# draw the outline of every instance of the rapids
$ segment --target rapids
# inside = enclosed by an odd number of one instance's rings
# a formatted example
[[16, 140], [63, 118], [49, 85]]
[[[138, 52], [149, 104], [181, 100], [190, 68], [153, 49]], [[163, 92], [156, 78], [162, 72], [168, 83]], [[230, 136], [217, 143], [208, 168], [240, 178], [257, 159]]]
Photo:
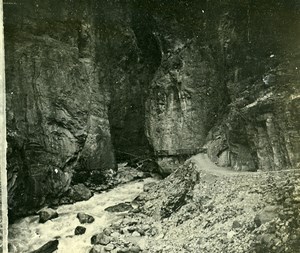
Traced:
[[[124, 215], [124, 213], [111, 213], [104, 211], [105, 208], [119, 203], [132, 201], [135, 198], [143, 191], [143, 185], [148, 182], [155, 181], [151, 177], [143, 181], [124, 184], [106, 192], [96, 194], [88, 200], [79, 202], [69, 205], [63, 205], [58, 207], [57, 210], [59, 217], [42, 224], [38, 222], [40, 216], [36, 215], [23, 218], [17, 221], [9, 227], [9, 242], [11, 245], [10, 253], [27, 253], [37, 249], [49, 241], [55, 239], [59, 240], [58, 250], [54, 253], [87, 253], [91, 247], [90, 239], [93, 235], [102, 231], [102, 229], [114, 222], [121, 219]], [[92, 215], [96, 220], [90, 224], [82, 224], [82, 226], [86, 227], [86, 232], [82, 235], [74, 235], [75, 226], [81, 225], [76, 216], [78, 212], [83, 212]]]

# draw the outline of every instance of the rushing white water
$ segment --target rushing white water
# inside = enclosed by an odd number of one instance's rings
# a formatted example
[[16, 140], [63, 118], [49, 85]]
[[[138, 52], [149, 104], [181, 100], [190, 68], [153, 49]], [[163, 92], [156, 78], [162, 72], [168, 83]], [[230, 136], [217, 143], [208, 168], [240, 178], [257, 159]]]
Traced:
[[[104, 211], [105, 208], [123, 202], [131, 201], [143, 191], [143, 185], [154, 180], [149, 178], [141, 182], [133, 182], [123, 185], [104, 193], [96, 194], [91, 199], [73, 204], [60, 206], [57, 210], [59, 217], [42, 224], [38, 222], [39, 218], [38, 216], [31, 216], [21, 219], [13, 224], [9, 228], [9, 241], [12, 245], [13, 250], [11, 252], [17, 253], [28, 252], [37, 249], [49, 241], [59, 237], [59, 244], [57, 253], [65, 253], [69, 252], [74, 253], [87, 253], [91, 247], [90, 239], [95, 234], [102, 231], [102, 229], [108, 226], [115, 221], [122, 218], [122, 215], [115, 213], [111, 213]], [[75, 226], [81, 225], [76, 217], [78, 212], [83, 212], [92, 215], [96, 220], [90, 224], [83, 224], [82, 226], [86, 227], [86, 232], [82, 235], [74, 235]]]

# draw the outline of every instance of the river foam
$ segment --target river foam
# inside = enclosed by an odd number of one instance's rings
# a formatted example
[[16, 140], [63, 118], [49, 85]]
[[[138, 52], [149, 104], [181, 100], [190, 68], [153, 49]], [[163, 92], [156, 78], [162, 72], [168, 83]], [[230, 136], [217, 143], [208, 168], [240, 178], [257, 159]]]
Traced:
[[[12, 245], [10, 253], [27, 253], [37, 249], [49, 241], [55, 239], [59, 239], [59, 245], [56, 253], [87, 253], [91, 247], [90, 239], [95, 234], [102, 231], [102, 229], [108, 226], [112, 223], [122, 218], [122, 214], [115, 213], [111, 213], [104, 211], [105, 208], [119, 203], [132, 201], [135, 198], [143, 191], [143, 185], [148, 182], [154, 181], [155, 180], [150, 178], [145, 180], [142, 182], [132, 182], [117, 187], [109, 191], [94, 195], [93, 197], [86, 201], [78, 202], [71, 205], [63, 205], [57, 208], [57, 210], [59, 217], [42, 224], [38, 222], [39, 218], [37, 215], [24, 218], [17, 221], [9, 227], [9, 243]], [[84, 235], [74, 235], [75, 226], [81, 225], [76, 217], [78, 212], [83, 212], [92, 215], [96, 220], [90, 224], [82, 224], [87, 229]]]

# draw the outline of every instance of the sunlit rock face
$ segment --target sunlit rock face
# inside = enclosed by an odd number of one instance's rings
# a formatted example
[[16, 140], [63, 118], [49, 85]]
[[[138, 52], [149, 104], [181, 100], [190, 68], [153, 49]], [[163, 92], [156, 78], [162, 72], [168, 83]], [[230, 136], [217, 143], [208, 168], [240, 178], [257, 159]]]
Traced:
[[116, 161], [151, 158], [161, 165], [160, 172], [164, 174], [172, 173], [173, 164], [181, 163], [183, 159], [205, 148], [211, 160], [221, 166], [230, 166], [236, 170], [270, 170], [290, 168], [298, 168], [300, 163], [300, 135], [299, 34], [299, 4], [295, 1], [274, 0], [270, 1], [196, 1], [87, 1], [83, 2], [61, 1], [44, 3], [29, 0], [17, 1], [17, 5], [5, 5], [5, 42], [6, 50], [9, 206], [14, 215], [22, 214], [61, 196], [73, 184], [91, 182], [101, 184], [105, 179], [105, 172], [116, 167]]
[[172, 156], [196, 153], [203, 145], [208, 132], [222, 114], [229, 100], [224, 96], [226, 89], [221, 69], [219, 53], [214, 47], [218, 45], [216, 40], [210, 42], [206, 40], [209, 35], [215, 33], [214, 29], [207, 29], [207, 5], [201, 1], [192, 1], [188, 3], [181, 2], [176, 5], [164, 2], [161, 6], [154, 5], [153, 14], [158, 24], [156, 33], [163, 56], [160, 64], [150, 85], [146, 106], [146, 132], [156, 154], [160, 156]]
[[296, 2], [272, 1], [254, 1], [247, 3], [240, 1], [225, 1], [218, 3], [211, 1], [191, 1], [187, 3], [152, 5], [152, 12], [158, 24], [156, 32], [162, 53], [162, 61], [152, 80], [146, 106], [146, 133], [155, 153], [160, 156], [175, 156], [179, 154], [194, 154], [204, 145], [210, 158], [220, 166], [230, 166], [236, 170], [273, 170], [299, 167], [299, 117], [295, 116], [299, 113], [299, 36], [297, 31], [299, 27], [299, 6]]
[[203, 48], [199, 48], [196, 41], [188, 44], [178, 42], [171, 55], [165, 57], [153, 80], [151, 81], [150, 91], [147, 102], [147, 120], [146, 124], [148, 132], [148, 137], [155, 151], [161, 155], [169, 155], [192, 154], [197, 152], [203, 145], [208, 132], [220, 116], [228, 99], [222, 95], [226, 94], [225, 86], [217, 72], [218, 67], [213, 59], [211, 50], [207, 47]]

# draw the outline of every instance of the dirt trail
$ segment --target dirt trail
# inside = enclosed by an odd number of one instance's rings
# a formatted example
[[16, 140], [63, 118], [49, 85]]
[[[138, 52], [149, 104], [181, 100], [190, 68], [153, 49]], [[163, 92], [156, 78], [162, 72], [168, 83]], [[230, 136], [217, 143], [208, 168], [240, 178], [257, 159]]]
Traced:
[[220, 167], [213, 163], [206, 154], [202, 153], [200, 153], [190, 158], [191, 161], [197, 165], [198, 169], [203, 170], [212, 174], [219, 176], [228, 176], [247, 175], [253, 175], [253, 172], [248, 172], [234, 171], [229, 168], [224, 167]]
[[249, 176], [265, 174], [276, 174], [293, 173], [297, 174], [299, 173], [299, 169], [274, 170], [275, 171], [259, 171], [255, 172], [243, 171], [235, 171], [233, 170], [229, 167], [220, 167], [213, 163], [209, 158], [207, 154], [204, 153], [200, 153], [188, 159], [192, 162], [196, 164], [198, 169], [201, 170], [208, 172], [211, 174], [218, 176], [242, 176], [249, 175]]

